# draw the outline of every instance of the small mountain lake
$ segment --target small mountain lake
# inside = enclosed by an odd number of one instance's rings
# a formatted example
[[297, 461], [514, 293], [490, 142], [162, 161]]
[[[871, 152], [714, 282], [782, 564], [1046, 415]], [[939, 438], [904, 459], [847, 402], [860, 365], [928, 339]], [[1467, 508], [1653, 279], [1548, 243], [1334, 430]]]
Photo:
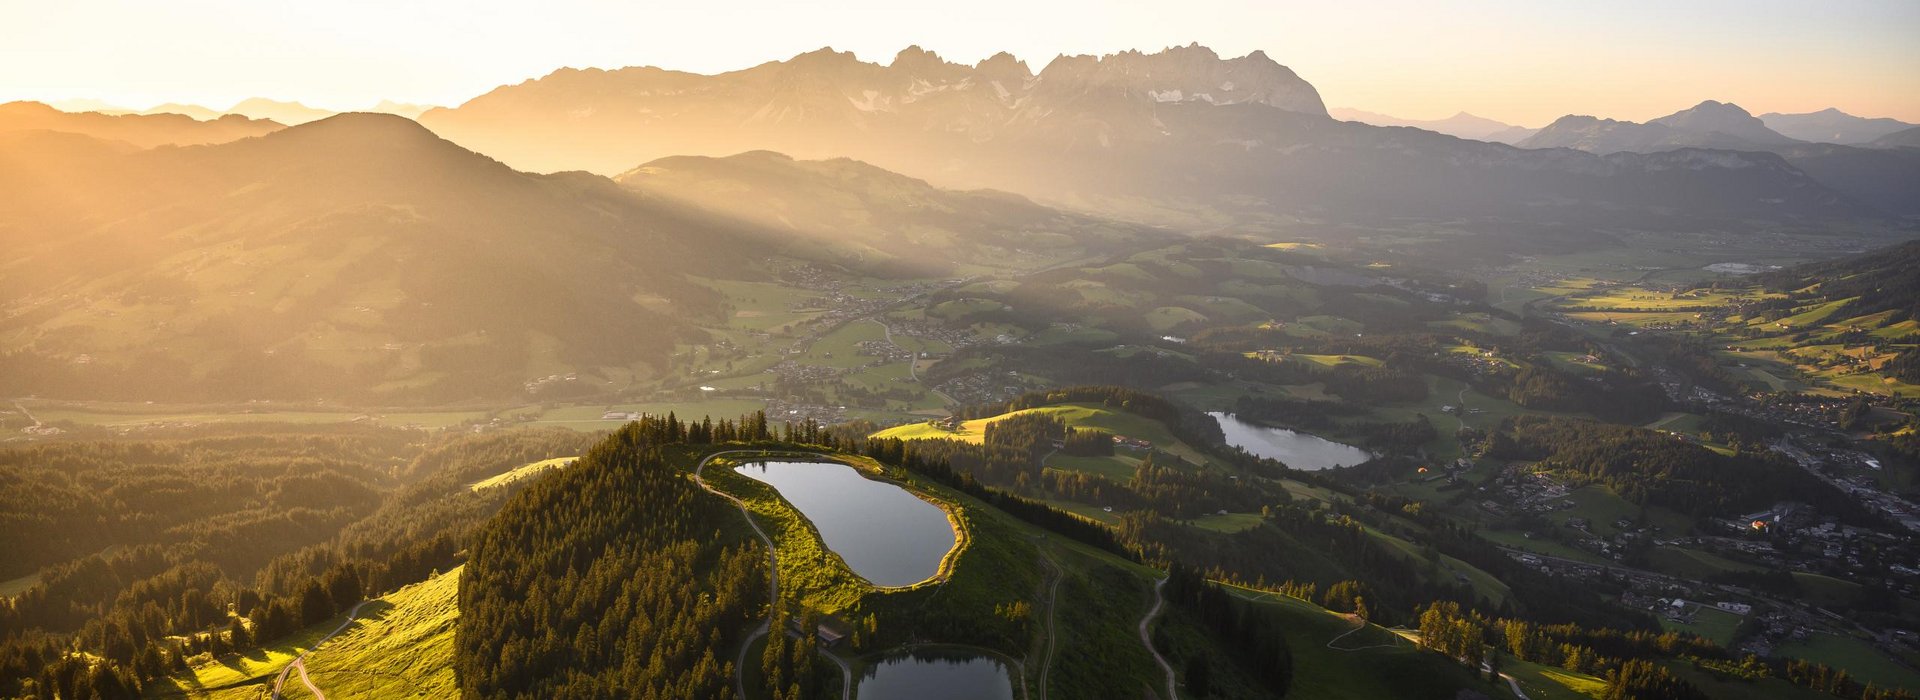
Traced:
[[869, 668], [867, 674], [857, 682], [856, 696], [864, 700], [1013, 700], [1015, 693], [1010, 674], [1003, 663], [994, 658], [966, 653], [950, 653], [923, 650], [885, 658]]
[[1296, 470], [1314, 471], [1344, 466], [1352, 466], [1372, 459], [1374, 455], [1362, 449], [1296, 431], [1247, 423], [1229, 413], [1209, 412], [1222, 428], [1227, 443], [1245, 450], [1254, 455], [1277, 460]]
[[852, 466], [830, 462], [764, 461], [736, 467], [737, 473], [771, 485], [812, 523], [829, 549], [840, 555], [854, 572], [879, 587], [909, 586], [935, 576], [943, 559], [958, 541], [945, 511], [896, 485], [867, 478]]

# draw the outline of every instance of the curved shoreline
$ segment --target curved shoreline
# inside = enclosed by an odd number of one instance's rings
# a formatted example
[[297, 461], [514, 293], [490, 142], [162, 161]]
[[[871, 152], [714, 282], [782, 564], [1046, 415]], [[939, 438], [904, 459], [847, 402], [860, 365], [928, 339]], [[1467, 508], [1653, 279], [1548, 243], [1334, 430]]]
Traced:
[[[944, 583], [950, 579], [960, 557], [972, 543], [972, 536], [961, 506], [924, 491], [913, 484], [888, 477], [884, 471], [865, 467], [841, 456], [807, 452], [805, 457], [795, 456], [798, 452], [785, 455], [773, 454], [760, 458], [740, 460], [726, 459], [722, 465], [732, 470], [748, 464], [781, 461], [827, 463], [844, 465], [869, 480], [892, 485], [942, 510], [953, 534], [953, 543], [943, 555], [934, 573], [926, 578], [910, 584], [890, 586], [877, 585], [850, 566], [841, 554], [829, 546], [813, 521], [774, 487], [766, 482], [756, 482], [767, 486], [777, 498], [780, 505], [793, 513], [825, 553], [872, 592], [885, 593], [906, 592]], [[870, 462], [868, 458], [855, 458]]]

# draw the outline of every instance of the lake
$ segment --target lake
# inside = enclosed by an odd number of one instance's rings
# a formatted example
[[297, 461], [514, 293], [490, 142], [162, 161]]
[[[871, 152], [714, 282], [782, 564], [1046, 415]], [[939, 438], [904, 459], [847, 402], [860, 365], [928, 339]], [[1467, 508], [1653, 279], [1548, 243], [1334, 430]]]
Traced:
[[840, 556], [854, 572], [879, 587], [909, 586], [936, 576], [943, 559], [958, 541], [945, 511], [896, 485], [867, 478], [854, 468], [841, 463], [770, 461], [737, 466], [736, 472], [772, 486], [816, 527], [827, 547]]
[[856, 686], [856, 696], [864, 700], [1013, 700], [1015, 693], [1010, 675], [1004, 663], [992, 658], [964, 653], [943, 653], [924, 650], [887, 658], [873, 665]]
[[1292, 430], [1256, 425], [1242, 421], [1230, 413], [1210, 412], [1222, 429], [1227, 443], [1257, 456], [1275, 459], [1297, 470], [1314, 471], [1343, 466], [1352, 466], [1372, 459], [1374, 455], [1362, 449]]

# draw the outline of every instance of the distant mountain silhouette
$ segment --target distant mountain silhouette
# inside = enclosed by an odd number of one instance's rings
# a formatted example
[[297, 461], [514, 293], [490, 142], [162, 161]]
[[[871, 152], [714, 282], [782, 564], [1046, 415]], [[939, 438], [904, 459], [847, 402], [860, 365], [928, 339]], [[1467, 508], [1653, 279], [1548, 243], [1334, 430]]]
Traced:
[[375, 105], [365, 110], [369, 112], [391, 114], [417, 120], [419, 115], [434, 107], [430, 105], [424, 105], [398, 102], [390, 100], [382, 100]]
[[164, 145], [187, 145], [221, 143], [272, 132], [283, 127], [276, 122], [231, 116], [205, 122], [175, 114], [139, 115], [110, 115], [91, 112], [68, 113], [38, 102], [12, 102], [0, 105], [0, 133], [41, 130], [79, 134], [145, 148]]
[[173, 103], [166, 103], [138, 112], [142, 114], [178, 114], [204, 121], [214, 120], [227, 115], [228, 113], [198, 105]]
[[326, 118], [335, 114], [331, 111], [307, 106], [298, 102], [280, 101], [257, 97], [241, 101], [224, 112], [228, 114], [235, 114], [262, 119], [269, 119], [291, 126]]
[[1914, 127], [1888, 134], [1875, 139], [1870, 145], [1877, 148], [1920, 148], [1920, 127]]
[[1850, 145], [1861, 145], [1902, 130], [1914, 128], [1916, 125], [1888, 118], [1867, 118], [1850, 115], [1833, 107], [1816, 112], [1797, 114], [1767, 113], [1758, 117], [1771, 129], [1783, 135], [1804, 141]]
[[1274, 217], [1491, 216], [1560, 221], [1599, 214], [1646, 223], [1661, 217], [1850, 217], [1873, 212], [1823, 187], [1772, 155], [1730, 154], [1609, 157], [1523, 150], [1409, 129], [1387, 129], [1329, 119], [1314, 87], [1261, 53], [1226, 60], [1204, 47], [1056, 58], [1037, 74], [1006, 53], [966, 67], [912, 47], [884, 66], [825, 49], [739, 71], [709, 76], [651, 68], [561, 70], [542, 78], [494, 90], [457, 107], [426, 111], [421, 122], [450, 139], [530, 171], [583, 169], [610, 175], [671, 154], [720, 156], [768, 149], [807, 159], [850, 157], [949, 187], [1004, 189], [1072, 208], [1181, 227], [1217, 227], [1220, 221], [1271, 221]]
[[1516, 145], [1526, 148], [1572, 148], [1600, 154], [1623, 152], [1647, 153], [1689, 147], [1741, 150], [1761, 150], [1798, 142], [1769, 129], [1762, 121], [1735, 105], [1709, 100], [1689, 109], [1642, 123], [1573, 115], [1562, 117]]
[[1462, 138], [1511, 144], [1529, 136], [1537, 130], [1505, 123], [1461, 112], [1445, 119], [1435, 120], [1423, 120], [1405, 119], [1368, 111], [1344, 108], [1329, 109], [1330, 116], [1345, 121], [1352, 121], [1383, 127], [1397, 126], [1419, 128]]
[[1775, 153], [1822, 184], [1889, 215], [1920, 216], [1920, 154], [1799, 141], [1769, 129], [1763, 122], [1737, 106], [1708, 100], [1695, 107], [1642, 124], [1583, 116], [1565, 116], [1519, 144], [1523, 148], [1572, 148], [1595, 153], [1661, 153], [1680, 149], [1703, 148]]

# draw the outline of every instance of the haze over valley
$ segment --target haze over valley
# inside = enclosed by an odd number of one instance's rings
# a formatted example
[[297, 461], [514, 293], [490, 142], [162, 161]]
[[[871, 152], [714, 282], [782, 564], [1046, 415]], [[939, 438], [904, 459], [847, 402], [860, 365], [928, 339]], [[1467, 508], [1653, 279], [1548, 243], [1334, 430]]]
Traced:
[[[1397, 6], [1392, 24], [1358, 11], [1228, 2], [1161, 13], [1039, 3], [1016, 29], [910, 8], [754, 8], [766, 21], [720, 33], [721, 9], [438, 7], [130, 8], [82, 32], [67, 7], [0, 9], [17, 75], [0, 82], [0, 354], [0, 698], [1084, 698], [1903, 699], [1920, 685], [1920, 77], [1903, 58], [1920, 16], [1902, 6], [1844, 3], [1821, 15], [1782, 3], [1720, 8], [1714, 37], [1679, 31], [1705, 22], [1698, 7]], [[1752, 45], [1795, 46], [1798, 67]]]

